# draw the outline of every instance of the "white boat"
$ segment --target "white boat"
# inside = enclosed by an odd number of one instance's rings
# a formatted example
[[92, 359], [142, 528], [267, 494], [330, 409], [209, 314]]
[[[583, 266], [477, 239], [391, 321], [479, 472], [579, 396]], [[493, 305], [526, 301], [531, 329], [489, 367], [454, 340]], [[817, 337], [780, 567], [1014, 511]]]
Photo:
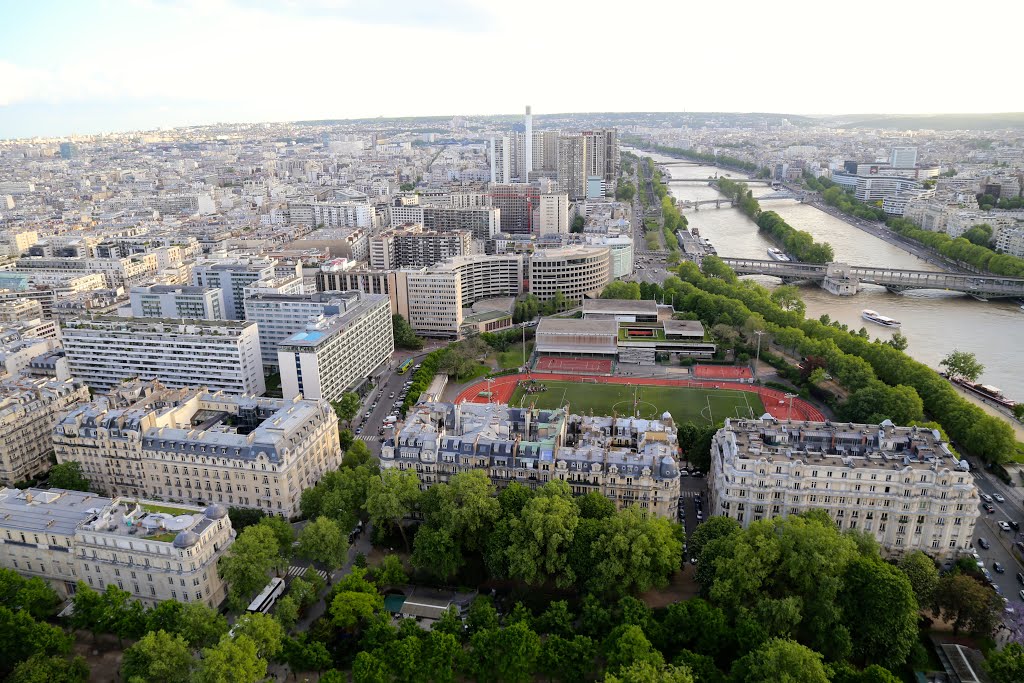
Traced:
[[781, 250], [777, 248], [769, 248], [767, 251], [767, 255], [772, 259], [776, 261], [785, 262], [791, 261], [791, 259]]
[[900, 327], [901, 323], [897, 320], [880, 314], [875, 311], [868, 309], [864, 309], [862, 312], [862, 318], [868, 321], [887, 327]]

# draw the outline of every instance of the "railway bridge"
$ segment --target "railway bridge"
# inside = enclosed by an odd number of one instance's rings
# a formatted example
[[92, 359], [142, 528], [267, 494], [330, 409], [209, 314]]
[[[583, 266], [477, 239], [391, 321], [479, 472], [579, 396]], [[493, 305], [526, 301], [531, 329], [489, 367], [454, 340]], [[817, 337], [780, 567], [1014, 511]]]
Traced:
[[769, 260], [722, 258], [723, 262], [740, 275], [758, 274], [777, 277], [786, 282], [817, 282], [827, 291], [839, 295], [851, 295], [857, 292], [860, 284], [872, 284], [885, 287], [889, 292], [898, 293], [914, 290], [932, 290], [960, 292], [981, 300], [1001, 298], [1024, 298], [1024, 279], [1000, 276], [896, 269], [853, 265], [841, 263], [816, 264], [790, 261], [784, 262]]

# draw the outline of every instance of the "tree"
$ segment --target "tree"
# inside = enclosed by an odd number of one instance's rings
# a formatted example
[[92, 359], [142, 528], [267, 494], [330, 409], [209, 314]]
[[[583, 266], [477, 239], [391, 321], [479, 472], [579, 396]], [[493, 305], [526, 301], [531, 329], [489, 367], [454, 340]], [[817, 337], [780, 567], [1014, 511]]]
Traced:
[[416, 535], [411, 562], [416, 569], [424, 571], [441, 580], [446, 580], [454, 576], [462, 565], [464, 561], [459, 545], [446, 529], [436, 529], [429, 526], [421, 526]]
[[305, 525], [300, 532], [298, 542], [298, 552], [301, 557], [320, 563], [332, 570], [343, 566], [347, 557], [348, 549], [347, 536], [336, 521], [327, 517], [321, 516]]
[[467, 613], [466, 624], [471, 634], [484, 630], [497, 629], [499, 624], [497, 612], [493, 606], [493, 602], [488, 596], [478, 596], [471, 603]]
[[828, 683], [829, 679], [826, 673], [820, 654], [794, 641], [781, 639], [773, 639], [757, 650], [741, 658], [734, 663], [732, 670], [732, 679], [738, 683]]
[[19, 663], [35, 655], [42, 657], [67, 655], [71, 650], [72, 638], [64, 633], [60, 628], [36, 621], [25, 611], [15, 612], [6, 607], [0, 607], [0, 634], [3, 638], [3, 657], [0, 657], [0, 676], [5, 676]]
[[603, 521], [599, 534], [593, 544], [593, 554], [597, 558], [588, 584], [597, 592], [607, 594], [617, 594], [646, 591], [653, 587], [663, 587], [668, 585], [669, 577], [680, 568], [682, 557], [682, 546], [681, 533], [677, 534], [671, 522], [662, 517], [645, 517], [637, 507], [630, 507]]
[[770, 299], [784, 310], [795, 312], [802, 317], [805, 313], [806, 307], [800, 295], [799, 288], [793, 285], [780, 285], [773, 290]]
[[606, 299], [611, 299], [615, 300], [620, 299], [639, 300], [641, 292], [639, 283], [633, 282], [627, 282], [619, 280], [615, 280], [608, 284], [602, 292], [599, 298]]
[[330, 653], [322, 642], [315, 640], [309, 640], [305, 632], [294, 638], [286, 638], [283, 643], [280, 659], [286, 663], [293, 673], [308, 671], [322, 671], [329, 668], [333, 661]]
[[955, 636], [963, 629], [982, 635], [989, 635], [993, 630], [1002, 607], [1002, 601], [996, 593], [970, 576], [963, 574], [948, 574], [941, 577], [935, 590], [933, 611], [947, 621], [952, 623]]
[[459, 541], [465, 551], [479, 551], [484, 548], [488, 535], [500, 515], [501, 509], [499, 501], [494, 497], [494, 488], [486, 473], [479, 469], [454, 474], [448, 482], [432, 486], [423, 496], [420, 507], [428, 525], [446, 530], [453, 540]]
[[948, 374], [951, 379], [962, 379], [975, 382], [984, 370], [984, 366], [977, 359], [974, 353], [963, 351], [955, 350], [949, 354], [940, 362], [940, 366], [945, 368]]
[[581, 215], [577, 215], [572, 219], [570, 231], [573, 233], [578, 233], [583, 232], [586, 223], [586, 219]]
[[361, 401], [359, 395], [352, 392], [345, 392], [338, 401], [333, 401], [331, 404], [339, 420], [345, 422], [346, 426], [351, 426], [351, 423], [358, 413], [361, 407]]
[[291, 552], [292, 544], [295, 539], [295, 533], [294, 529], [290, 523], [282, 517], [274, 515], [263, 517], [259, 522], [260, 525], [270, 528], [273, 533], [278, 544], [280, 554], [287, 554]]
[[420, 496], [420, 480], [414, 470], [387, 469], [369, 480], [366, 495], [365, 509], [374, 525], [382, 527], [389, 524], [397, 527], [402, 537], [407, 550], [411, 549], [401, 521], [411, 513]]
[[80, 462], [75, 461], [69, 461], [52, 466], [50, 470], [48, 479], [48, 483], [51, 488], [55, 488], [80, 491], [88, 491], [90, 481], [84, 476]]
[[609, 518], [616, 514], [617, 509], [615, 503], [599, 492], [595, 491], [591, 491], [586, 494], [573, 498], [579, 510], [579, 515], [581, 519], [588, 519], [599, 520]]
[[420, 350], [423, 346], [423, 340], [417, 336], [412, 328], [402, 315], [398, 314], [392, 315], [393, 335], [394, 341], [396, 348], [408, 350]]
[[846, 568], [841, 602], [843, 606], [843, 622], [849, 630], [852, 638], [854, 658], [863, 665], [875, 663], [894, 670], [903, 665], [912, 649], [917, 643], [918, 606], [910, 581], [902, 571], [877, 557], [861, 557], [853, 560]]
[[256, 646], [258, 655], [263, 658], [273, 658], [280, 652], [285, 635], [283, 627], [275, 618], [261, 613], [248, 613], [241, 616], [236, 622], [233, 629], [235, 638], [248, 637]]
[[1024, 680], [1024, 647], [1019, 643], [1009, 643], [1000, 650], [996, 650], [989, 655], [985, 663], [985, 668], [994, 683], [1018, 683]]
[[645, 635], [643, 629], [636, 625], [627, 625], [618, 627], [618, 634], [609, 637], [611, 645], [606, 649], [605, 656], [608, 671], [614, 673], [621, 669], [640, 663], [648, 664], [656, 669], [660, 669], [665, 663], [662, 655], [650, 642]]
[[565, 683], [581, 683], [588, 679], [594, 667], [594, 662], [597, 652], [597, 647], [593, 640], [585, 636], [566, 637], [551, 635], [542, 644], [537, 663], [538, 670], [550, 679], [556, 679]]
[[905, 335], [897, 331], [892, 334], [890, 339], [884, 342], [886, 344], [899, 351], [905, 351], [909, 345], [909, 341]]
[[575, 616], [569, 609], [567, 600], [550, 601], [545, 611], [536, 618], [535, 626], [539, 632], [568, 638], [573, 636]]
[[520, 622], [503, 629], [490, 629], [477, 632], [471, 638], [472, 657], [477, 680], [486, 683], [493, 681], [501, 681], [505, 683], [528, 683], [540, 651], [540, 637], [524, 623]]
[[257, 524], [240, 533], [225, 555], [221, 557], [219, 569], [221, 577], [229, 584], [228, 605], [235, 611], [241, 611], [248, 605], [254, 595], [267, 584], [269, 571], [279, 565], [281, 560], [278, 542], [273, 530], [268, 526]]
[[407, 583], [408, 578], [401, 560], [397, 555], [387, 553], [384, 557], [378, 570], [376, 579], [378, 584], [382, 586], [393, 585], [401, 585]]
[[354, 567], [351, 572], [340, 581], [335, 588], [334, 598], [330, 601], [330, 612], [334, 625], [345, 630], [352, 630], [358, 625], [359, 621], [368, 619], [384, 608], [383, 598], [377, 591], [374, 585], [365, 579], [366, 572], [364, 568]]
[[922, 608], [930, 607], [940, 578], [934, 561], [923, 552], [916, 550], [902, 557], [898, 566], [902, 570], [909, 580], [918, 605]]
[[439, 631], [434, 628], [426, 635], [421, 662], [422, 676], [433, 683], [453, 683], [457, 659], [462, 653], [462, 646], [454, 635]]
[[304, 576], [296, 577], [292, 582], [289, 588], [289, 595], [295, 599], [300, 608], [304, 608], [308, 607], [316, 602], [319, 594], [324, 586], [324, 582], [320, 575], [314, 571], [307, 571]]
[[179, 632], [191, 648], [202, 648], [214, 646], [229, 630], [227, 619], [215, 610], [202, 603], [196, 602], [186, 603], [180, 613], [179, 626]]
[[267, 516], [263, 511], [252, 508], [247, 508], [229, 507], [228, 511], [232, 526], [237, 534], [249, 526], [256, 524], [262, 519]]
[[361, 440], [353, 440], [347, 448], [343, 457], [342, 464], [342, 468], [354, 468], [363, 465], [368, 465], [374, 460], [373, 456], [365, 442]]
[[68, 659], [62, 656], [46, 656], [37, 654], [18, 664], [11, 675], [5, 680], [9, 683], [85, 683], [89, 677], [89, 668], [84, 658], [79, 656]]
[[204, 650], [194, 678], [194, 683], [255, 683], [262, 680], [267, 674], [267, 662], [258, 656], [257, 645], [248, 636], [240, 636], [235, 638], [225, 637], [215, 646]]
[[45, 581], [37, 577], [23, 578], [11, 569], [0, 568], [0, 604], [14, 610], [26, 610], [34, 619], [43, 620], [51, 616], [60, 600], [56, 593]]
[[[362, 651], [357, 653], [352, 666], [352, 683], [388, 683], [393, 680], [390, 670], [382, 659], [373, 653]], [[339, 678], [339, 683], [347, 679]]]
[[579, 513], [572, 499], [568, 485], [563, 481], [557, 480], [546, 483], [525, 505], [520, 516], [511, 520], [511, 536], [508, 554], [510, 575], [531, 584], [539, 584], [551, 579], [560, 587], [570, 586], [575, 578], [565, 553], [571, 546], [575, 529], [579, 522]]
[[730, 517], [716, 516], [710, 517], [696, 528], [690, 536], [687, 542], [687, 550], [691, 557], [699, 557], [705, 545], [711, 541], [720, 538], [725, 538], [740, 532], [742, 528], [737, 520]]
[[190, 683], [194, 661], [188, 642], [179, 635], [173, 635], [160, 630], [155, 632], [149, 632], [133, 645], [124, 651], [122, 660], [121, 673], [123, 680], [131, 682], [136, 680], [155, 683]]
[[694, 683], [694, 678], [685, 667], [671, 665], [655, 666], [649, 662], [641, 661], [621, 669], [615, 674], [610, 674], [605, 677], [605, 683]]
[[296, 599], [290, 595], [286, 595], [277, 601], [274, 610], [274, 617], [281, 625], [285, 632], [289, 631], [294, 627], [298, 620], [299, 616], [299, 605]]

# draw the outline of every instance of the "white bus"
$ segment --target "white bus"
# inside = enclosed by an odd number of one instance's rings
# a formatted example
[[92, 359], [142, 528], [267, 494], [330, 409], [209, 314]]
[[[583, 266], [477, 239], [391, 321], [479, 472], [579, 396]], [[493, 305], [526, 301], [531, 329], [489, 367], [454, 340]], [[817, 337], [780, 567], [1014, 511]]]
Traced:
[[273, 578], [270, 582], [256, 598], [252, 602], [246, 610], [250, 613], [261, 613], [266, 614], [273, 606], [278, 598], [284, 593], [285, 583], [283, 579], [279, 578]]

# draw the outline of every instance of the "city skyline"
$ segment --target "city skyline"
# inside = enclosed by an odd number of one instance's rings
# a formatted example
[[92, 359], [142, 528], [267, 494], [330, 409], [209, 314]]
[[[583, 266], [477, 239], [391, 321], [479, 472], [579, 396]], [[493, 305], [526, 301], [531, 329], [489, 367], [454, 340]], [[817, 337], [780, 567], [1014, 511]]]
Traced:
[[[446, 0], [428, 7], [404, 0], [371, 6], [337, 0], [310, 2], [246, 0], [202, 2], [110, 1], [93, 6], [62, 2], [10, 6], [0, 34], [0, 137], [65, 136], [227, 122], [246, 123], [407, 116], [488, 115], [521, 112], [522, 102], [533, 102], [537, 113], [603, 111], [773, 111], [800, 114], [844, 114], [882, 110], [892, 114], [1009, 112], [1019, 108], [1011, 88], [979, 89], [968, 98], [950, 98], [948, 85], [976, 79], [971, 62], [955, 60], [890, 83], [883, 94], [865, 95], [856, 83], [884, 76], [901, 57], [893, 26], [926, 37], [925, 45], [955, 44], [964, 52], [976, 51], [995, 63], [1013, 62], [1012, 20], [990, 24], [983, 33], [965, 32], [947, 17], [908, 6], [872, 2], [838, 22], [807, 2], [787, 3], [787, 7], [740, 2], [729, 15], [746, 17], [742, 22], [730, 21], [715, 7], [664, 8], [655, 3], [632, 4], [628, 13], [613, 5], [582, 13], [569, 4], [526, 1], [507, 14], [480, 0]], [[528, 75], [511, 87], [500, 72], [516, 64]], [[438, 73], [457, 66], [457, 78], [438, 81]], [[365, 74], [368, 90], [363, 95], [352, 71]], [[578, 65], [554, 79], [558, 65]], [[570, 87], [578, 78], [592, 84], [586, 88]], [[388, 88], [374, 86], [399, 75]], [[1022, 10], [1006, 3], [1009, 15]]]

